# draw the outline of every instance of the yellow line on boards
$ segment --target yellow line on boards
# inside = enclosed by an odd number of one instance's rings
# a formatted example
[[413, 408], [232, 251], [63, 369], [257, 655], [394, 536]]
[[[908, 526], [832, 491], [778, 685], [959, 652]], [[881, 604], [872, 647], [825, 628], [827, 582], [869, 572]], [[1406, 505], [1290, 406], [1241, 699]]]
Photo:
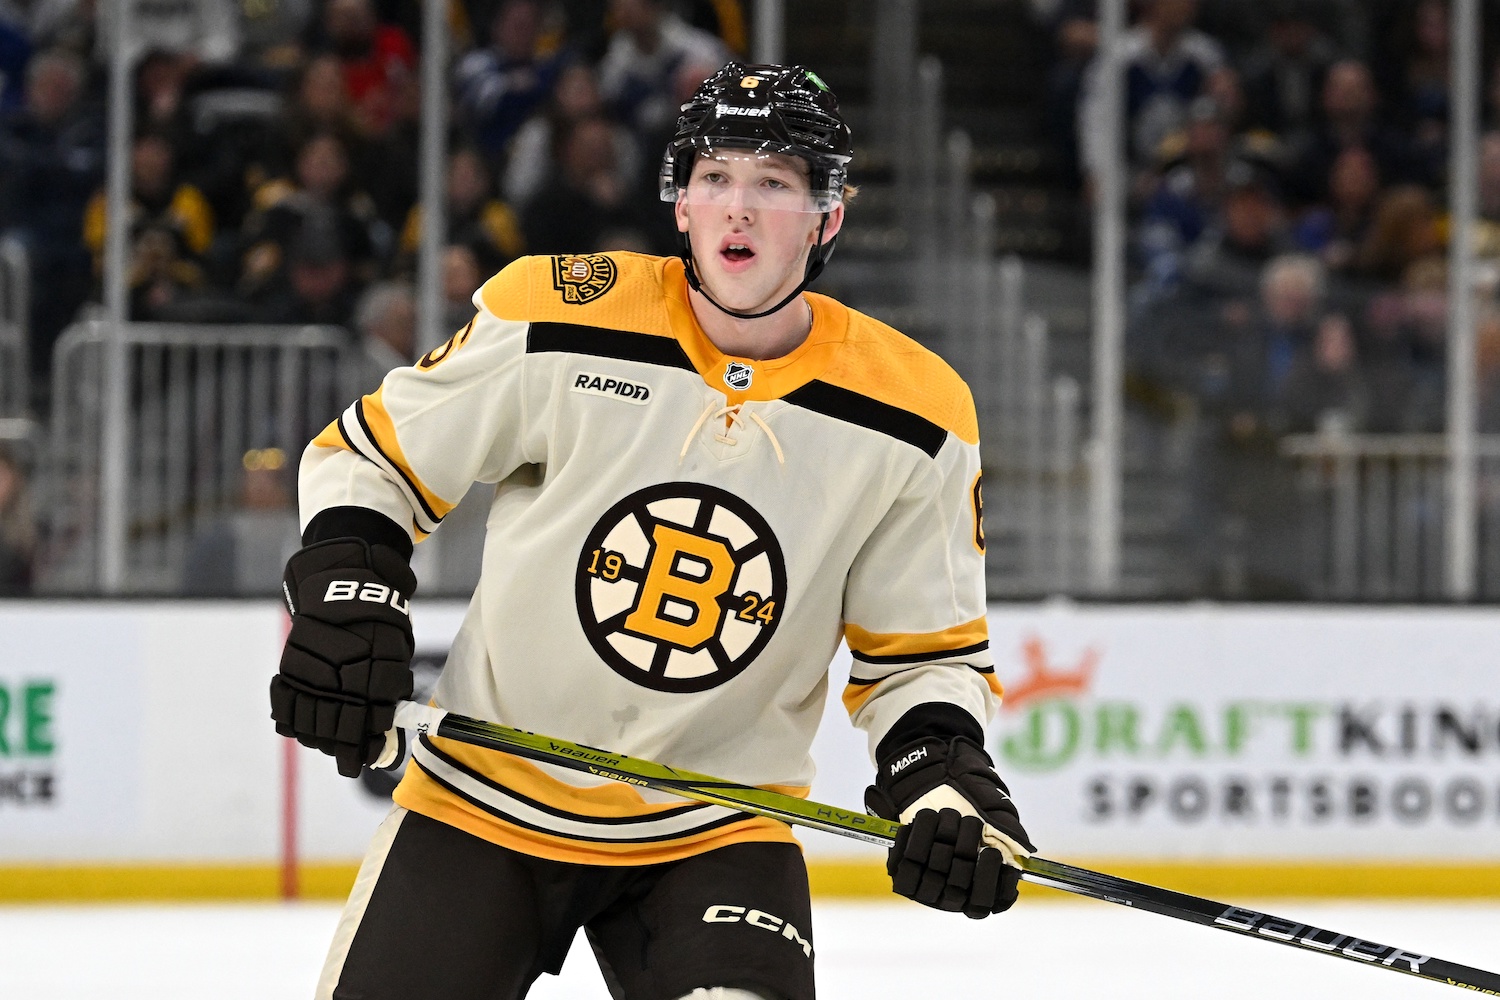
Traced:
[[[1250, 863], [1210, 862], [1143, 862], [1139, 860], [1068, 859], [1072, 864], [1183, 893], [1226, 900], [1278, 897], [1343, 898], [1500, 898], [1500, 864], [1478, 864], [1306, 862]], [[808, 869], [814, 896], [842, 898], [888, 895], [889, 881], [882, 864], [870, 862], [811, 861]], [[1023, 882], [1022, 893], [1035, 900], [1068, 900], [1077, 895]]]
[[[51, 902], [270, 900], [281, 896], [281, 868], [274, 864], [161, 864], [0, 866], [0, 903]], [[341, 899], [353, 885], [358, 864], [308, 864], [298, 870], [299, 897]]]
[[[1070, 863], [1181, 892], [1228, 901], [1274, 897], [1342, 898], [1449, 898], [1500, 899], [1500, 864], [1313, 862], [1246, 863], [1146, 862], [1136, 860], [1068, 859]], [[59, 902], [273, 900], [281, 895], [281, 869], [275, 864], [158, 864], [116, 865], [0, 865], [0, 903], [55, 903]], [[890, 896], [889, 881], [880, 860], [811, 859], [808, 864], [810, 885], [815, 898], [877, 899]], [[297, 874], [299, 899], [342, 900], [351, 888], [359, 866], [351, 862], [301, 865]], [[1071, 894], [1023, 883], [1023, 894], [1036, 901], [1074, 898]]]
[[[1074, 861], [1069, 863], [1192, 895], [1228, 900], [1273, 897], [1417, 899], [1424, 898], [1500, 898], [1500, 863], [1284, 862], [1146, 862], [1138, 860], [1101, 859]], [[1039, 886], [1029, 886], [1035, 897], [1070, 895]]]

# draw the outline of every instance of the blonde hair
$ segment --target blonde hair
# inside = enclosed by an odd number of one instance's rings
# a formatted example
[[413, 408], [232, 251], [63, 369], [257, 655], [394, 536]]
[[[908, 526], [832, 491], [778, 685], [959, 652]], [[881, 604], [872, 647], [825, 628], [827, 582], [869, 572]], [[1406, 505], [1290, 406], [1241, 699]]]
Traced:
[[1288, 287], [1295, 287], [1315, 303], [1322, 300], [1325, 290], [1325, 270], [1320, 260], [1313, 255], [1301, 253], [1286, 253], [1273, 258], [1265, 267], [1261, 275], [1260, 288], [1263, 296]]

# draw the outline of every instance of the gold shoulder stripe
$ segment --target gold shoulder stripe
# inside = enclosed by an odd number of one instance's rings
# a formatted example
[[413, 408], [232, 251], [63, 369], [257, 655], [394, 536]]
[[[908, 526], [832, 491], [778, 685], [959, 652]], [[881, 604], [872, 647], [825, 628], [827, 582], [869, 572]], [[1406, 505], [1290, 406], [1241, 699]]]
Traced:
[[399, 444], [392, 419], [383, 403], [383, 386], [373, 393], [362, 398], [354, 408], [365, 432], [384, 458], [393, 466], [426, 509], [426, 513], [435, 521], [439, 521], [457, 505], [443, 499], [426, 486], [411, 468]]
[[982, 616], [973, 621], [931, 633], [899, 633], [883, 634], [870, 632], [852, 623], [845, 623], [845, 640], [856, 659], [873, 663], [889, 663], [918, 662], [979, 651], [988, 647], [987, 619]]
[[876, 689], [876, 685], [861, 685], [847, 684], [841, 697], [842, 702], [848, 715], [852, 718], [874, 693]]
[[[398, 804], [455, 826], [492, 843], [551, 860], [594, 865], [637, 865], [678, 860], [737, 842], [795, 842], [787, 825], [767, 818], [729, 814], [675, 836], [607, 838], [576, 836], [521, 821], [430, 772], [419, 759], [413, 761], [393, 796]], [[705, 811], [704, 805], [692, 802], [648, 804], [632, 788], [612, 783], [591, 787], [576, 787], [560, 782], [531, 765], [509, 759], [498, 772], [488, 751], [477, 751], [428, 737], [434, 748], [444, 743], [440, 752], [484, 783], [564, 818], [570, 814], [579, 819], [593, 818], [595, 823], [616, 824], [639, 818], [642, 822]], [[805, 796], [809, 789], [769, 786], [779, 791]], [[717, 810], [706, 810], [705, 819]]]
[[999, 680], [993, 667], [991, 667], [986, 670], [979, 671], [983, 677], [989, 689], [993, 693], [997, 700], [1003, 699], [1004, 693], [1003, 686]]
[[[345, 416], [341, 415], [321, 431], [311, 442], [312, 446], [344, 450], [367, 459], [352, 442], [345, 431], [343, 421]], [[410, 527], [416, 541], [420, 542], [429, 536], [430, 532], [422, 526], [414, 516], [411, 520]]]
[[[874, 680], [866, 681], [852, 679], [847, 683], [840, 699], [851, 719], [887, 680], [918, 667], [912, 666], [891, 673]], [[997, 700], [1003, 698], [1003, 688], [992, 667], [981, 668], [969, 667], [984, 678], [986, 685]]]
[[486, 308], [498, 318], [523, 321], [531, 319], [531, 275], [539, 261], [545, 264], [545, 258], [531, 257], [521, 257], [506, 266], [482, 285], [479, 292], [480, 298]]
[[664, 268], [669, 259], [631, 252], [613, 252], [601, 254], [521, 257], [489, 280], [480, 291], [481, 302], [499, 318], [530, 322], [564, 323], [672, 338], [673, 333], [662, 293]]
[[788, 824], [762, 817], [751, 816], [700, 835], [672, 842], [643, 844], [587, 842], [513, 825], [448, 790], [416, 766], [408, 765], [406, 776], [393, 795], [396, 804], [455, 827], [478, 838], [524, 854], [564, 863], [609, 866], [637, 866], [677, 861], [732, 844], [754, 842], [797, 843]]
[[820, 378], [829, 383], [914, 414], [951, 433], [970, 445], [978, 443], [978, 423], [969, 389], [960, 376], [939, 356], [887, 325], [849, 308], [849, 331], [842, 351]]
[[343, 433], [338, 420], [336, 419], [324, 428], [311, 442], [314, 446], [341, 449], [353, 452], [355, 450]]

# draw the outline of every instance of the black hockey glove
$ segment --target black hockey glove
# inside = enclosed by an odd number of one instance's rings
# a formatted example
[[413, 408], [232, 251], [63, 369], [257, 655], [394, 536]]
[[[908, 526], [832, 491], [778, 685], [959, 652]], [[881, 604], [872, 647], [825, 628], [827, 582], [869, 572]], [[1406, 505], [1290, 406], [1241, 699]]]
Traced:
[[1035, 850], [1020, 822], [1017, 810], [984, 749], [965, 736], [946, 739], [930, 737], [907, 743], [884, 756], [878, 763], [877, 783], [866, 790], [866, 807], [871, 814], [903, 824], [888, 855], [887, 868], [897, 893], [930, 907], [961, 912], [975, 920], [1008, 909], [1017, 900], [1020, 871], [1014, 859], [1027, 857]]
[[[357, 778], [362, 766], [375, 764], [386, 748], [386, 733], [394, 728], [394, 703], [412, 695], [413, 677], [410, 664], [415, 649], [408, 605], [417, 582], [404, 555], [390, 546], [348, 536], [311, 543], [292, 555], [285, 570], [284, 592], [293, 619], [277, 674], [270, 685], [271, 713], [277, 732], [335, 757], [340, 774]], [[393, 763], [402, 759], [399, 746]]]

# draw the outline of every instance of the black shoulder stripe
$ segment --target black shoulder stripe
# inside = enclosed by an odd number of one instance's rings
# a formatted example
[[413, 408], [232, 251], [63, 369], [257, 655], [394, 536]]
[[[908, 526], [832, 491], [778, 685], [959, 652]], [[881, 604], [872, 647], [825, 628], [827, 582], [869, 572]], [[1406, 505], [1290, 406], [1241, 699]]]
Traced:
[[557, 322], [532, 322], [527, 333], [527, 353], [544, 353], [551, 352], [581, 354], [691, 370], [696, 370], [680, 345], [674, 338]]
[[921, 653], [890, 655], [869, 655], [856, 652], [852, 652], [853, 657], [863, 662], [874, 664], [897, 664], [929, 662], [965, 656], [988, 649], [989, 643], [987, 639], [977, 643], [959, 648]]
[[[434, 525], [440, 524], [442, 520], [426, 501], [417, 485], [401, 464], [393, 460], [384, 450], [368, 424], [364, 411], [362, 399], [356, 401], [355, 408], [356, 416], [367, 439], [380, 455], [383, 460], [398, 474], [405, 483], [411, 496], [421, 507], [423, 512]], [[340, 428], [347, 441], [348, 436], [343, 427], [341, 417]]]
[[851, 675], [848, 680], [848, 684], [854, 686], [870, 686], [879, 684], [894, 677], [912, 670], [916, 669], [915, 665], [896, 670], [875, 678], [862, 678]]
[[786, 402], [842, 421], [871, 429], [917, 447], [930, 457], [935, 457], [949, 434], [945, 429], [912, 412], [884, 403], [861, 394], [826, 382], [813, 380], [783, 397]]
[[358, 449], [349, 434], [344, 424], [343, 416], [341, 413], [336, 421], [337, 428], [342, 438], [350, 451], [358, 452]]

